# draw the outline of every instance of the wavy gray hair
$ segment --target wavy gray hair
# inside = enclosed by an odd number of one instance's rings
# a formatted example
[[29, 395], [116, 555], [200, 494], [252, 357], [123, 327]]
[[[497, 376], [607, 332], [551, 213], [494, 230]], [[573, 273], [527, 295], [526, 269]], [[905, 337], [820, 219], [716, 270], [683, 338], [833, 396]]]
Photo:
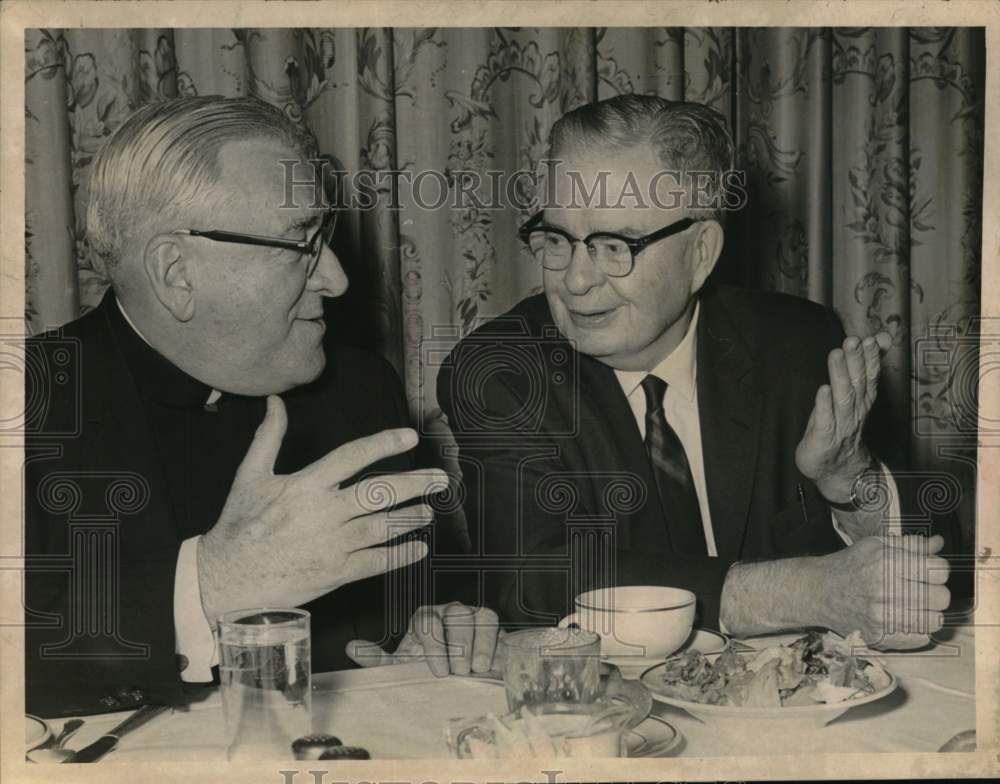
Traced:
[[225, 98], [217, 95], [174, 99], [150, 104], [133, 113], [115, 132], [96, 157], [90, 178], [87, 218], [87, 234], [92, 252], [113, 278], [116, 267], [134, 243], [171, 224], [173, 229], [195, 209], [203, 208], [209, 195], [224, 199], [238, 198], [238, 194], [213, 193], [220, 174], [218, 154], [225, 143], [255, 138], [274, 139], [307, 159], [316, 157], [317, 147], [313, 135], [269, 104], [253, 98]]
[[[556, 159], [559, 153], [574, 149], [622, 149], [649, 144], [664, 169], [684, 174], [690, 172], [710, 172], [714, 175], [703, 191], [712, 204], [723, 205], [722, 194], [729, 171], [733, 171], [735, 156], [734, 144], [725, 119], [719, 112], [705, 105], [691, 102], [673, 101], [650, 95], [625, 94], [583, 105], [561, 117], [554, 125], [549, 136], [551, 158]], [[713, 209], [691, 209], [693, 218], [711, 217], [722, 223], [725, 211], [720, 205]], [[695, 201], [691, 195], [689, 205]]]

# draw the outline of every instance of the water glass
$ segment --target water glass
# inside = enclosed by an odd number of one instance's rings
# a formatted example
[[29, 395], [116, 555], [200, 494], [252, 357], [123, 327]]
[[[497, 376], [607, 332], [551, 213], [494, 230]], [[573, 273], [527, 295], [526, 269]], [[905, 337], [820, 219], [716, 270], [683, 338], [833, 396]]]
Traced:
[[221, 690], [224, 718], [227, 755], [230, 760], [255, 759], [293, 759], [291, 744], [294, 740], [311, 732], [310, 616], [308, 612], [296, 609], [263, 608], [235, 611], [223, 615], [218, 622]]
[[542, 628], [523, 630], [506, 635], [501, 642], [503, 649], [503, 674], [509, 710], [514, 712], [523, 706], [534, 707], [556, 704], [588, 704], [597, 699], [601, 688], [600, 671], [600, 637], [595, 633], [575, 628]]

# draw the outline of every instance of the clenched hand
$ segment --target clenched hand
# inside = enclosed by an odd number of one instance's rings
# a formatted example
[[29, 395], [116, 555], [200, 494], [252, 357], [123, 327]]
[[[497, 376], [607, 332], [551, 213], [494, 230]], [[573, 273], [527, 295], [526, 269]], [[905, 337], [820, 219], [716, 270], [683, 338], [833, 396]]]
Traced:
[[845, 636], [857, 628], [870, 645], [890, 649], [920, 648], [929, 642], [929, 636], [943, 627], [943, 614], [950, 602], [950, 593], [944, 584], [948, 578], [949, 564], [937, 554], [945, 544], [941, 536], [911, 536], [867, 537], [845, 549], [816, 559], [823, 567], [815, 582], [814, 604], [816, 611], [813, 623], [825, 626]]
[[348, 644], [347, 653], [356, 663], [365, 667], [424, 660], [435, 675], [482, 673], [498, 668], [497, 655], [497, 643], [504, 633], [499, 631], [498, 616], [494, 611], [483, 607], [471, 607], [458, 602], [422, 607], [413, 614], [406, 635], [393, 653], [386, 652], [370, 641], [356, 640]]

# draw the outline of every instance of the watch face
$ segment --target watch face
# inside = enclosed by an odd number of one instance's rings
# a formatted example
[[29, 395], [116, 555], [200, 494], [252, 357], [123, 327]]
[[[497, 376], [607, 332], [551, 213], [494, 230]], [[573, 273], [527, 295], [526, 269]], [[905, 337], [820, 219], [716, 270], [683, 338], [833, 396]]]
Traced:
[[888, 511], [890, 498], [887, 478], [882, 470], [874, 464], [857, 476], [852, 488], [851, 499], [852, 505], [860, 511], [873, 512]]

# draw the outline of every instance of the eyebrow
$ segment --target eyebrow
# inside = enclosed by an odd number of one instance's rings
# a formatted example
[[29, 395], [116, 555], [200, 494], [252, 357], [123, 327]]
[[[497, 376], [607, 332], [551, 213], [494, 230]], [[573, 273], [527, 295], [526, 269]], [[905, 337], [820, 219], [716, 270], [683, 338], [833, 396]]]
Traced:
[[309, 229], [319, 225], [323, 216], [317, 212], [312, 214], [292, 220], [286, 227], [280, 236], [285, 236], [297, 231], [304, 229]]
[[[635, 237], [645, 236], [648, 232], [644, 229], [633, 226], [627, 226], [614, 229], [601, 229], [593, 231], [587, 233], [587, 236], [594, 234], [615, 234], [625, 236], [631, 235]], [[541, 222], [541, 227], [548, 227], [558, 229], [567, 233], [572, 234], [566, 227], [543, 219]]]

